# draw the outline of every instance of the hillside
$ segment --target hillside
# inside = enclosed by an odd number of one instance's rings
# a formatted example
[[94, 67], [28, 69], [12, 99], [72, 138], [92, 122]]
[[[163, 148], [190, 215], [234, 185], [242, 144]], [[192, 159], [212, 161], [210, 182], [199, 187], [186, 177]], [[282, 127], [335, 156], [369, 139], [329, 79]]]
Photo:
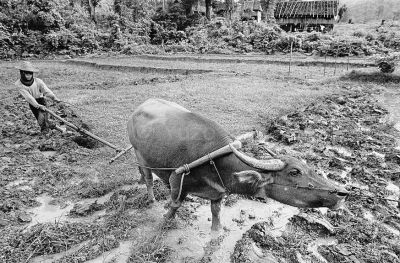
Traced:
[[392, 20], [400, 20], [400, 0], [383, 0], [379, 1], [373, 0], [340, 0], [340, 5], [345, 4], [348, 8], [348, 12], [347, 17], [349, 18], [343, 21], [348, 21], [348, 19], [351, 19], [356, 23], [363, 23], [371, 21], [379, 21], [383, 19], [387, 21]]

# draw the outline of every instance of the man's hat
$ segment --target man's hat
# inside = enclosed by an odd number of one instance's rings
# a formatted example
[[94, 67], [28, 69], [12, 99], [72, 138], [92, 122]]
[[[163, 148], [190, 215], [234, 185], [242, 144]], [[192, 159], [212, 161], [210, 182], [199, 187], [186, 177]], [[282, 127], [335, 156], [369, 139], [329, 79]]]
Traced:
[[31, 62], [27, 61], [24, 61], [20, 63], [20, 65], [15, 67], [15, 68], [23, 71], [32, 72], [38, 72], [39, 70], [33, 66]]

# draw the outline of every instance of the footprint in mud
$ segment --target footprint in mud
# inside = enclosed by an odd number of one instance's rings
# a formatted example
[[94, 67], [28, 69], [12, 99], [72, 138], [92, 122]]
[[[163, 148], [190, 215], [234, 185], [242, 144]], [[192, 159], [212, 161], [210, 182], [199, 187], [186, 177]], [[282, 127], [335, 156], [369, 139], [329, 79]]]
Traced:
[[319, 252], [319, 247], [323, 245], [330, 246], [339, 243], [335, 238], [330, 236], [334, 228], [325, 220], [312, 214], [300, 213], [291, 217], [288, 224], [278, 233], [274, 232], [275, 226], [267, 222], [261, 222], [253, 225], [250, 230], [245, 233], [242, 238], [235, 247], [235, 250], [232, 256], [232, 262], [267, 262], [271, 263], [276, 262], [327, 262], [323, 256]]
[[[169, 262], [231, 262], [231, 254], [233, 253], [236, 242], [241, 239], [242, 236], [254, 223], [266, 221], [273, 222], [276, 234], [283, 230], [289, 218], [298, 213], [298, 209], [293, 207], [287, 206], [271, 200], [268, 204], [258, 202], [244, 199], [239, 199], [235, 204], [229, 207], [223, 207], [221, 214], [221, 221], [224, 228], [218, 232], [211, 231], [211, 224], [210, 220], [211, 214], [209, 204], [199, 206], [192, 212], [196, 219], [191, 221], [187, 224], [183, 225], [179, 223], [177, 228], [169, 230], [166, 234], [165, 242], [173, 251], [170, 256]], [[185, 205], [191, 205], [188, 201]]]

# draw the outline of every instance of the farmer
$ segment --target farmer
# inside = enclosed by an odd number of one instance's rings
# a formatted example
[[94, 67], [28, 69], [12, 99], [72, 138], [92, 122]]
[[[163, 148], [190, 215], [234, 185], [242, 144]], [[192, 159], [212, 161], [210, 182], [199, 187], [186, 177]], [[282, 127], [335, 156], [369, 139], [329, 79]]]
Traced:
[[25, 98], [40, 127], [42, 133], [46, 133], [51, 129], [58, 128], [48, 120], [48, 114], [46, 111], [46, 103], [45, 96], [49, 97], [56, 102], [62, 102], [54, 94], [46, 85], [41, 79], [33, 77], [34, 72], [35, 73], [39, 71], [28, 61], [23, 61], [20, 65], [16, 67], [20, 72], [20, 79], [15, 82], [15, 84], [19, 89], [20, 94]]

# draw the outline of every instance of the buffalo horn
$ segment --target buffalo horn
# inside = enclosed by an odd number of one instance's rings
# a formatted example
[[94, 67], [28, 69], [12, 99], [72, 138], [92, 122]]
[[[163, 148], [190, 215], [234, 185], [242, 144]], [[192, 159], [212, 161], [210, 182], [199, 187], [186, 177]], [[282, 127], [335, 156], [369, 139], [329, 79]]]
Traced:
[[230, 145], [231, 148], [234, 154], [242, 161], [252, 167], [258, 169], [272, 171], [277, 171], [281, 170], [285, 167], [285, 163], [279, 159], [259, 160], [256, 159], [246, 155], [238, 151], [234, 146]]

